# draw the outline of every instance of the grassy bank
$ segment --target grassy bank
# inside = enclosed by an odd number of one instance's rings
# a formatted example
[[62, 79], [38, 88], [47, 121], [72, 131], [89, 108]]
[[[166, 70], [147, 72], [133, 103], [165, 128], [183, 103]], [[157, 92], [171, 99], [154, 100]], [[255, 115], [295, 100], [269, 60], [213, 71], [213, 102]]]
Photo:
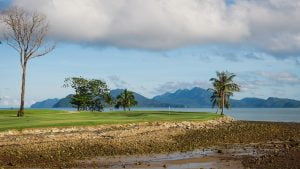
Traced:
[[109, 124], [117, 124], [134, 123], [143, 122], [166, 121], [197, 121], [214, 119], [221, 116], [213, 113], [199, 112], [176, 112], [154, 111], [139, 111], [125, 112], [121, 111], [115, 112], [73, 112], [57, 110], [26, 110], [25, 117], [21, 118], [16, 117], [16, 110], [0, 110], [0, 131], [3, 131], [11, 129], [37, 128], [44, 127], [53, 127], [76, 126], [88, 126], [92, 125]]

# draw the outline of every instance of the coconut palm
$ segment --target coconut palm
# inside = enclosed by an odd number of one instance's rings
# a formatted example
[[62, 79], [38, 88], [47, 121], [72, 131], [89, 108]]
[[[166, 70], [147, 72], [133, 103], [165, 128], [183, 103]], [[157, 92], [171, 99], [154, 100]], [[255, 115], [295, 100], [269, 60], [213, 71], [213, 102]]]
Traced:
[[216, 105], [217, 109], [216, 113], [218, 113], [218, 111], [221, 106], [221, 99], [220, 92], [215, 89], [210, 88], [210, 89], [207, 90], [210, 91], [212, 94], [210, 98], [212, 100], [210, 100], [212, 103], [212, 107], [213, 109]]
[[111, 112], [113, 110], [113, 106], [115, 102], [114, 98], [112, 97], [110, 93], [106, 93], [108, 94], [105, 94], [103, 98], [104, 100], [110, 108]]
[[213, 89], [208, 89], [212, 91], [213, 91], [212, 94], [211, 99], [213, 106], [214, 107], [217, 103], [218, 108], [221, 108], [221, 115], [224, 115], [224, 107], [226, 108], [230, 108], [230, 96], [233, 96], [234, 91], [235, 92], [239, 92], [240, 90], [240, 86], [237, 84], [233, 82], [233, 79], [236, 75], [232, 73], [226, 72], [222, 71], [224, 72], [217, 72], [217, 78], [211, 78], [210, 81], [212, 81], [213, 87]]
[[118, 96], [117, 97], [116, 104], [115, 108], [123, 107], [123, 109], [125, 112], [127, 107], [130, 112], [130, 107], [137, 105], [138, 102], [135, 99], [133, 92], [129, 91], [126, 89]]

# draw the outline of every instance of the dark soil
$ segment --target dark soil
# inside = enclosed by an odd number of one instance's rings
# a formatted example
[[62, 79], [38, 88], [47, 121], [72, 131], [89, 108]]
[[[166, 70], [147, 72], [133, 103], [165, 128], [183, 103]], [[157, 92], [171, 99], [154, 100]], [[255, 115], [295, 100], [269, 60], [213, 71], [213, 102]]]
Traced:
[[74, 161], [77, 160], [88, 159], [99, 156], [129, 155], [136, 154], [142, 154], [165, 153], [177, 151], [188, 151], [201, 148], [208, 148], [212, 146], [217, 146], [225, 148], [231, 146], [232, 144], [251, 145], [259, 151], [269, 150], [261, 157], [246, 156], [242, 158], [243, 166], [250, 168], [300, 168], [300, 148], [299, 144], [300, 138], [300, 123], [251, 122], [241, 121], [234, 122], [207, 129], [192, 129], [180, 127], [175, 127], [167, 128], [151, 126], [135, 127], [118, 127], [103, 131], [96, 130], [87, 132], [81, 131], [76, 132], [50, 133], [19, 135], [11, 135], [0, 138], [0, 168], [21, 168], [25, 167], [34, 168], [54, 168], [85, 167], [81, 164]]
[[300, 152], [299, 141], [291, 140], [287, 143], [283, 144], [281, 144], [282, 148], [278, 151], [270, 151], [266, 153], [266, 154], [259, 157], [254, 157], [248, 156], [244, 157], [242, 162], [245, 167], [261, 169], [272, 169], [276, 168], [285, 169], [299, 169], [300, 167], [300, 161], [299, 163], [300, 156]]

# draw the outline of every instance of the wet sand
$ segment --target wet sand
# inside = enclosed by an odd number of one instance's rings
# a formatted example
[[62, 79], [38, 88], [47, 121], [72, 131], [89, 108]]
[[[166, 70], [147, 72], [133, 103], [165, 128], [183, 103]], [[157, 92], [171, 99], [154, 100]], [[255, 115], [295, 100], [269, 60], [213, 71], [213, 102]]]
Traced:
[[300, 168], [300, 148], [299, 144], [300, 138], [300, 123], [246, 122], [248, 121], [235, 121], [224, 119], [217, 122], [195, 123], [184, 122], [184, 123], [165, 123], [118, 125], [112, 126], [102, 126], [61, 129], [33, 130], [29, 131], [4, 133], [0, 134], [0, 168], [117, 168], [199, 168]]

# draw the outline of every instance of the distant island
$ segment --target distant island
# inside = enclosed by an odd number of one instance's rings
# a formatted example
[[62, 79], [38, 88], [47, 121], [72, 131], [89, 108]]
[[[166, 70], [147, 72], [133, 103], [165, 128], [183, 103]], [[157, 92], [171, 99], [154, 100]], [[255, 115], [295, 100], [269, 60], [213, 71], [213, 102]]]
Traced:
[[[140, 94], [134, 92], [134, 96], [138, 102], [138, 107], [158, 107], [193, 108], [210, 108], [211, 104], [210, 100], [211, 92], [201, 88], [197, 87], [190, 89], [180, 89], [172, 93], [167, 92], [167, 93], [153, 97], [152, 99], [145, 97]], [[300, 101], [291, 99], [270, 97], [268, 99], [254, 98], [244, 98], [240, 100], [231, 99], [231, 106], [235, 108], [300, 108]], [[34, 103], [30, 108], [69, 108], [73, 106], [70, 103], [70, 97], [73, 95], [69, 95], [64, 98], [60, 99], [54, 98], [56, 99], [49, 99], [42, 101]], [[111, 90], [111, 94], [114, 98], [121, 93], [124, 89], [116, 89]]]

